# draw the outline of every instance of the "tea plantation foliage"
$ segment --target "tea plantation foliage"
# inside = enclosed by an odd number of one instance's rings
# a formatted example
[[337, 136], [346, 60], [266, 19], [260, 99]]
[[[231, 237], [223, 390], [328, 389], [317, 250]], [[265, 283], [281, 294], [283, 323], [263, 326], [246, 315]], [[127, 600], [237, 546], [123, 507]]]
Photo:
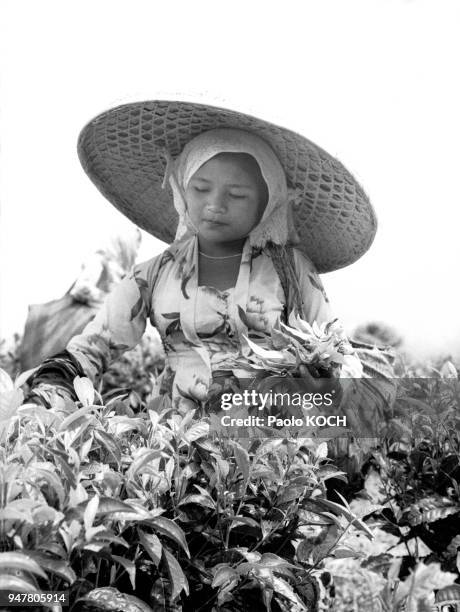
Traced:
[[[383, 439], [223, 439], [210, 434], [205, 405], [174, 411], [168, 397], [157, 398], [151, 392], [158, 366], [145, 343], [110, 369], [98, 390], [85, 378], [74, 379], [76, 401], [53, 396], [50, 409], [28, 400], [27, 375], [17, 376], [14, 351], [1, 354], [0, 395], [0, 588], [16, 592], [69, 591], [71, 610], [182, 611], [311, 611], [315, 610], [362, 611], [432, 610], [433, 592], [458, 581], [460, 550], [459, 388], [456, 368], [450, 362], [435, 369], [405, 367], [404, 376], [427, 374], [430, 379], [400, 379], [397, 403], [401, 409], [415, 402], [434, 413], [423, 425], [423, 436], [413, 439], [410, 429], [395, 417]], [[61, 610], [59, 603], [47, 609]]]

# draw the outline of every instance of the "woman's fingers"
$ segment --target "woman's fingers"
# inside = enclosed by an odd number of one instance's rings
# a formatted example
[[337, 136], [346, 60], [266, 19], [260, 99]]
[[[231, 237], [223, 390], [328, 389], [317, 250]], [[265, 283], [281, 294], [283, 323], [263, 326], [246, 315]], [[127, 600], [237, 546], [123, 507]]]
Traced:
[[305, 365], [301, 364], [299, 367], [299, 372], [303, 378], [311, 377], [311, 376], [308, 370], [308, 369]]
[[341, 397], [341, 385], [339, 380], [334, 377], [323, 377], [315, 378], [305, 365], [299, 365], [299, 372], [301, 375], [301, 385], [305, 392], [318, 393], [324, 394], [327, 393], [333, 393], [337, 397]]
[[306, 387], [307, 390], [313, 392], [317, 392], [321, 390], [324, 385], [322, 379], [316, 378], [312, 375], [307, 367], [303, 365], [299, 365], [299, 372], [301, 375], [302, 382], [302, 386]]

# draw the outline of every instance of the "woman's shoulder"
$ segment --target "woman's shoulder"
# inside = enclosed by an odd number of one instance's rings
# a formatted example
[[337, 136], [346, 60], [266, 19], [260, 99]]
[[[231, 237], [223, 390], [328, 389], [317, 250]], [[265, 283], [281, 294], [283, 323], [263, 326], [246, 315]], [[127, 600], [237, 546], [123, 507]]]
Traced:
[[170, 248], [165, 249], [165, 250], [149, 259], [142, 262], [136, 263], [133, 268], [135, 274], [145, 274], [149, 271], [157, 267], [160, 268], [164, 266], [168, 261], [173, 260], [173, 255], [171, 252]]
[[178, 245], [175, 242], [163, 251], [151, 258], [136, 264], [133, 269], [135, 276], [150, 276], [154, 271], [158, 272], [169, 263], [174, 262], [178, 251]]
[[286, 259], [293, 261], [296, 267], [307, 269], [313, 272], [317, 272], [315, 266], [310, 258], [300, 249], [294, 246], [281, 246], [272, 244], [268, 247], [260, 250], [261, 254], [270, 259], [277, 258], [286, 261]]
[[136, 264], [133, 269], [138, 274], [151, 274], [153, 270], [157, 272], [168, 264], [173, 263], [189, 250], [190, 242], [194, 237], [186, 236], [170, 244], [165, 250], [151, 258], [143, 262]]
[[293, 274], [294, 272], [299, 282], [305, 277], [317, 277], [318, 275], [316, 268], [311, 259], [302, 251], [294, 246], [282, 247], [274, 245], [270, 248], [266, 248], [261, 251], [263, 261], [270, 260], [279, 275], [284, 276], [289, 268]]
[[129, 277], [131, 279], [135, 281], [141, 291], [146, 291], [150, 294], [154, 287], [161, 272], [166, 267], [167, 263], [174, 260], [174, 258], [170, 251], [169, 247], [162, 252], [147, 260], [135, 264]]

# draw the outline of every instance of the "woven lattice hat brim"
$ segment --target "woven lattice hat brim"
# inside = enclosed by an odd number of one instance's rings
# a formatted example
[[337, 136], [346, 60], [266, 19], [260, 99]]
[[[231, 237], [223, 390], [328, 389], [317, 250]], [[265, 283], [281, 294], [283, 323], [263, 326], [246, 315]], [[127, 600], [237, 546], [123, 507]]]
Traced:
[[126, 104], [102, 113], [85, 126], [79, 137], [78, 152], [83, 168], [104, 196], [120, 211], [138, 226], [167, 243], [171, 243], [174, 239], [179, 218], [173, 206], [172, 191], [169, 185], [162, 190], [162, 183], [166, 166], [165, 149], [175, 158], [187, 142], [204, 131], [223, 127], [244, 129], [260, 136], [273, 148], [286, 172], [288, 186], [295, 189], [296, 197], [293, 209], [295, 227], [300, 237], [298, 247], [312, 260], [319, 272], [326, 272], [338, 269], [353, 263], [369, 249], [375, 235], [377, 224], [375, 213], [363, 189], [341, 163], [309, 140], [289, 130], [238, 112], [200, 104], [175, 101], [148, 101]]

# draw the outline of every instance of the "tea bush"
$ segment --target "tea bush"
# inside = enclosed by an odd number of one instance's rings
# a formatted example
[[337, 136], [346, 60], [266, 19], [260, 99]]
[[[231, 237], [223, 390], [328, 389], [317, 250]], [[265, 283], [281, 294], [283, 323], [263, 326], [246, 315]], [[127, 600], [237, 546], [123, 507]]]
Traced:
[[[24, 375], [13, 381], [4, 370], [0, 376], [0, 589], [34, 593], [69, 590], [71, 610], [149, 610], [233, 612], [237, 611], [366, 610], [426, 609], [434, 591], [458, 580], [460, 539], [459, 394], [455, 367], [439, 367], [431, 379], [400, 380], [396, 413], [384, 440], [256, 439], [230, 439], [211, 434], [205, 405], [173, 410], [168, 396], [150, 399], [144, 359], [141, 353], [125, 362], [98, 391], [87, 378], [75, 378], [76, 402], [54, 395], [50, 410], [25, 399]], [[406, 412], [415, 407], [413, 418], [423, 435], [417, 438], [397, 414]]]

